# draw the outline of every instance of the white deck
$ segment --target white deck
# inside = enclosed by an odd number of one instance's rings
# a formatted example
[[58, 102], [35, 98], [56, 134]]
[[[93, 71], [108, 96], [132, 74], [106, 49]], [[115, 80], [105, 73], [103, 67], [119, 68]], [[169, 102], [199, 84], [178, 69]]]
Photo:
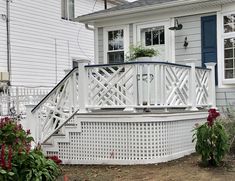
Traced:
[[74, 69], [32, 110], [32, 114], [28, 116], [29, 120], [35, 120], [32, 125], [32, 129], [35, 134], [36, 141], [44, 144], [44, 148], [48, 155], [58, 154], [64, 163], [80, 164], [96, 164], [100, 163], [113, 164], [129, 164], [154, 163], [169, 160], [190, 153], [195, 150], [193, 144], [191, 143], [193, 126], [199, 122], [205, 121], [208, 112], [199, 112], [197, 110], [215, 106], [215, 94], [214, 71], [213, 66], [206, 68], [196, 68], [194, 64], [188, 66], [168, 63], [164, 62], [134, 62], [115, 65], [95, 65], [89, 66], [81, 62], [78, 69]]

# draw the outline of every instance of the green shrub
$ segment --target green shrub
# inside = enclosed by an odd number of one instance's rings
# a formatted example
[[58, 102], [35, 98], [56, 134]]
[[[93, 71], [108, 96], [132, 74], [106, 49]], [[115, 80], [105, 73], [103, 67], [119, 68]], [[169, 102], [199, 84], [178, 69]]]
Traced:
[[58, 165], [51, 159], [47, 159], [39, 149], [31, 150], [31, 143], [33, 139], [30, 135], [30, 130], [24, 131], [21, 125], [16, 123], [14, 120], [8, 118], [4, 118], [0, 120], [0, 180], [6, 180], [29, 181], [51, 181], [56, 179], [60, 172]]
[[208, 119], [207, 117], [207, 122], [202, 125], [199, 126], [194, 129], [195, 132], [193, 136], [193, 142], [196, 141], [196, 152], [201, 155], [202, 162], [207, 165], [217, 166], [222, 160], [228, 150], [229, 147], [228, 136], [221, 122], [215, 119], [219, 116], [219, 113], [214, 109], [210, 109], [209, 112]]
[[158, 55], [158, 51], [153, 48], [146, 48], [140, 45], [136, 45], [138, 46], [130, 46], [130, 50], [129, 54], [131, 55], [127, 56], [127, 59], [131, 61], [136, 59], [140, 57], [152, 57]]

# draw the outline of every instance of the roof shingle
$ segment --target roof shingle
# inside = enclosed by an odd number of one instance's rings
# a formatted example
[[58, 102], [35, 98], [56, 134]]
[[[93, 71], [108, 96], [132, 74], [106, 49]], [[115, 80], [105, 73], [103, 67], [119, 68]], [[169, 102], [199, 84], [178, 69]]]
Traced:
[[99, 11], [89, 14], [83, 16], [86, 16], [95, 15], [116, 11], [129, 9], [141, 7], [145, 6], [149, 6], [153, 5], [166, 3], [176, 1], [178, 0], [136, 0], [138, 1], [131, 2], [127, 2], [121, 5], [115, 6], [115, 7], [104, 10]]

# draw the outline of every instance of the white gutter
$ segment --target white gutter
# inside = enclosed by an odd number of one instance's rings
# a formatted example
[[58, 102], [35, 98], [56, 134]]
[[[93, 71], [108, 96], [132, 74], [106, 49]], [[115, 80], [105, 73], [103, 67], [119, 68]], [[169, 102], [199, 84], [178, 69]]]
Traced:
[[[206, 2], [211, 2], [211, 0], [177, 0], [179, 1], [169, 2], [167, 3], [157, 4], [146, 6], [133, 8], [121, 10], [116, 10], [108, 12], [110, 11], [105, 11], [101, 13], [95, 13], [90, 15], [86, 15], [75, 18], [75, 21], [80, 21], [78, 22], [85, 23], [91, 21], [93, 21], [104, 18], [116, 16], [130, 14], [144, 11], [148, 11], [162, 9], [177, 6], [187, 5], [190, 4]], [[224, 1], [222, 0], [221, 0], [219, 1]]]

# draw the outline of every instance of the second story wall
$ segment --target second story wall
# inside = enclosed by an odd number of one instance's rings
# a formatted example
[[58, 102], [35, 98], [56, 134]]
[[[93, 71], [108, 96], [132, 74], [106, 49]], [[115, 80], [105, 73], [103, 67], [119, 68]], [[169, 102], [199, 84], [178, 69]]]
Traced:
[[[86, 30], [84, 25], [77, 22], [61, 19], [61, 0], [18, 0], [10, 2], [10, 28], [11, 50], [11, 70], [12, 74], [11, 79], [13, 85], [40, 86], [53, 86], [65, 76], [64, 69], [72, 69], [72, 58], [81, 59], [87, 59], [93, 62], [94, 58], [94, 32], [92, 31]], [[105, 8], [102, 0], [75, 0], [75, 17]], [[6, 22], [0, 18], [0, 67], [7, 67], [6, 48]], [[6, 0], [0, 0], [0, 14], [5, 14], [6, 6]]]

